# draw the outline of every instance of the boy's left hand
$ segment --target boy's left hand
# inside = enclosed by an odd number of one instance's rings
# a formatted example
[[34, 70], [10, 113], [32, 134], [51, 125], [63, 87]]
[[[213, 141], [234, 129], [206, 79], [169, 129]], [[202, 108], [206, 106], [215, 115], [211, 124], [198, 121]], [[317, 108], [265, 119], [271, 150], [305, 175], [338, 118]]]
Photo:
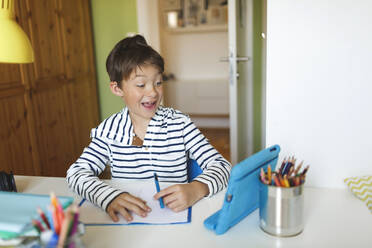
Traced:
[[185, 184], [179, 184], [173, 185], [162, 190], [153, 196], [157, 201], [161, 197], [163, 197], [164, 204], [174, 212], [179, 212], [191, 206], [210, 192], [207, 185], [197, 181], [193, 181], [193, 182]]

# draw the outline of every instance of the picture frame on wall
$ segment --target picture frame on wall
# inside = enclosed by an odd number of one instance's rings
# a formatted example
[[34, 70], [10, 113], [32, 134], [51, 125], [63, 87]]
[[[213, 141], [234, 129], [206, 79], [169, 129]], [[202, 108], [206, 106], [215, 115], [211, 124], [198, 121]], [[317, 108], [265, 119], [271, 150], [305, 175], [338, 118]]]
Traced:
[[222, 5], [209, 5], [207, 11], [207, 23], [210, 25], [217, 25], [226, 24], [227, 22], [227, 7], [226, 5], [220, 6]]
[[183, 8], [182, 3], [184, 1], [180, 0], [163, 0], [163, 10], [168, 11], [179, 11]]
[[227, 1], [219, 0], [163, 0], [162, 5], [163, 10], [164, 22], [168, 28], [189, 27], [203, 25], [222, 25], [227, 23]]
[[184, 6], [183, 4], [184, 12], [184, 20], [185, 26], [194, 26], [202, 24], [206, 24], [206, 0], [184, 0]]

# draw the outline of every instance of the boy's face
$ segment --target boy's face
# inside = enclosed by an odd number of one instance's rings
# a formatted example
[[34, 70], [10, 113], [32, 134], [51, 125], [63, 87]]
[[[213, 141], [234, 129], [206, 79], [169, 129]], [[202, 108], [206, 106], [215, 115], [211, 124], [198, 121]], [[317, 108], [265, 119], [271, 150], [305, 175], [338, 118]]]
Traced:
[[[132, 118], [136, 118], [136, 120], [144, 119], [149, 120], [153, 117], [162, 99], [163, 95], [162, 76], [158, 69], [151, 65], [146, 65], [139, 67], [131, 73], [131, 74], [128, 80], [123, 80], [121, 84], [122, 85], [121, 89], [117, 87], [115, 94], [121, 96], [126, 104], [130, 112]], [[116, 94], [119, 90], [120, 94]]]

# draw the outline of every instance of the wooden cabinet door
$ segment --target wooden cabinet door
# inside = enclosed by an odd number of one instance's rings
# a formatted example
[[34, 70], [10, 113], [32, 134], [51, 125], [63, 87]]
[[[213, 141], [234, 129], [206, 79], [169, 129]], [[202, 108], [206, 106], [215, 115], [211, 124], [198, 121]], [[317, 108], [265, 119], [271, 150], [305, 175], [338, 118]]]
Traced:
[[28, 110], [27, 110], [24, 97], [25, 93], [25, 87], [22, 83], [21, 67], [19, 65], [11, 64], [0, 64], [0, 146], [0, 170], [3, 170], [7, 172], [12, 172], [23, 175], [33, 175], [39, 172], [37, 167], [34, 168], [33, 149], [29, 131]]
[[70, 113], [68, 106], [68, 82], [65, 71], [64, 62], [64, 54], [62, 45], [60, 19], [60, 10], [57, 2], [49, 0], [33, 1], [26, 1], [26, 19], [30, 37], [34, 49], [35, 57], [35, 62], [27, 67], [32, 89], [31, 102], [34, 116], [37, 145], [40, 151], [39, 155], [40, 159], [39, 163], [41, 175], [48, 176], [64, 176], [67, 168], [68, 164], [72, 162], [74, 144], [72, 135], [73, 131], [73, 126]]
[[0, 64], [0, 156], [2, 160], [0, 170], [12, 171], [16, 174], [52, 176], [65, 176], [67, 168], [75, 161], [89, 141], [90, 129], [98, 124], [98, 105], [96, 89], [95, 67], [92, 44], [92, 35], [90, 17], [89, 1], [83, 0], [24, 0], [16, 4], [17, 19], [31, 40], [35, 55], [35, 63], [24, 65], [14, 65]]
[[65, 64], [67, 79], [72, 83], [68, 85], [69, 102], [73, 111], [71, 111], [74, 129], [75, 159], [80, 155], [83, 149], [90, 141], [90, 129], [98, 124], [98, 107], [96, 83], [95, 75], [96, 75], [93, 52], [92, 27], [89, 13], [90, 13], [89, 1], [64, 0], [60, 0], [61, 22], [63, 46], [65, 53]]

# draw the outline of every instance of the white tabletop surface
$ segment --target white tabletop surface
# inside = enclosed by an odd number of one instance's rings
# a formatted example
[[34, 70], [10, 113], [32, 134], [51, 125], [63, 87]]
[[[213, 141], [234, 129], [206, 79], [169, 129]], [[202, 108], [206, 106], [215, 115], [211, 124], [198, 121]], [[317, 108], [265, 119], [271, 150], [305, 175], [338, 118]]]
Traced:
[[[172, 247], [182, 248], [211, 247], [215, 248], [224, 247], [232, 248], [237, 247], [343, 247], [372, 247], [372, 215], [364, 203], [356, 198], [346, 189], [330, 189], [305, 187], [305, 219], [304, 231], [296, 237], [282, 238], [272, 236], [262, 231], [259, 226], [259, 217], [258, 210], [255, 211], [225, 233], [219, 236], [208, 230], [203, 225], [203, 221], [209, 216], [221, 208], [224, 196], [224, 191], [211, 198], [205, 198], [194, 205], [192, 211], [192, 220], [191, 224], [173, 225], [145, 225], [123, 226], [87, 226], [83, 239], [86, 247], [134, 247], [138, 248], [145, 247]], [[18, 192], [48, 194], [52, 191], [59, 195], [74, 196], [78, 200], [77, 196], [68, 189], [67, 184], [64, 178], [16, 176], [16, 183]]]

